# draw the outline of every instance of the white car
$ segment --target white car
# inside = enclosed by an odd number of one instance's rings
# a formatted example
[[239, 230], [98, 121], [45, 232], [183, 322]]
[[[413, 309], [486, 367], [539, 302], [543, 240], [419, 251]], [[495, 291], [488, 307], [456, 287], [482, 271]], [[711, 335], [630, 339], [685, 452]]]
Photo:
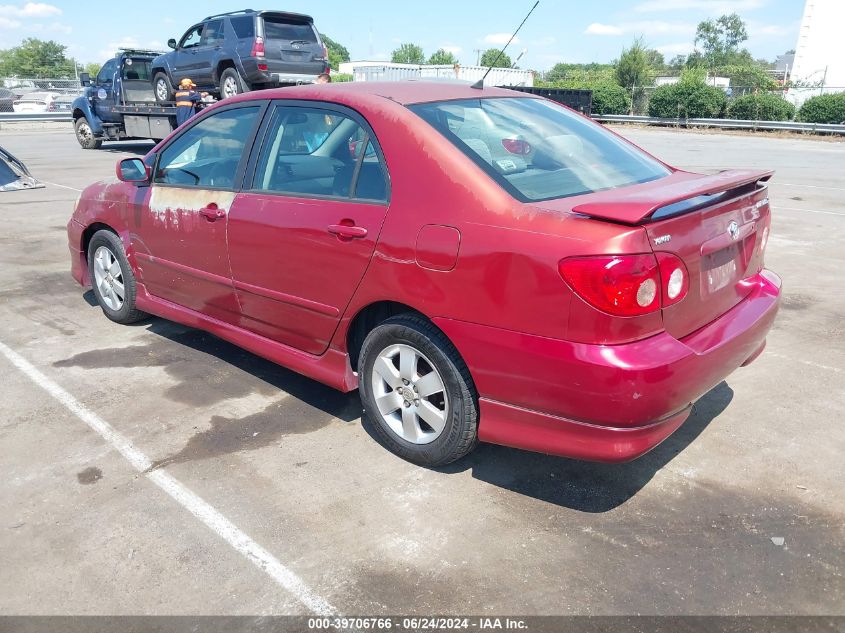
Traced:
[[54, 102], [58, 96], [62, 96], [58, 92], [31, 92], [14, 101], [13, 104], [13, 110], [17, 113], [33, 113], [54, 111]]

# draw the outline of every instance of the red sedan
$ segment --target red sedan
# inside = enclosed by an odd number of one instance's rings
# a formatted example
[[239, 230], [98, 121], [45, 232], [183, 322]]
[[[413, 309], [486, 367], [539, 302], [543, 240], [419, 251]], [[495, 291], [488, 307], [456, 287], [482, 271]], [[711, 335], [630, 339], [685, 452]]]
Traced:
[[704, 175], [674, 169], [599, 125], [548, 100], [505, 90], [444, 83], [398, 82], [296, 87], [239, 95], [204, 111], [141, 158], [124, 159], [117, 166], [118, 181], [94, 183], [83, 192], [68, 227], [73, 277], [92, 287], [106, 317], [123, 324], [154, 315], [202, 329], [342, 391], [359, 390], [364, 409], [389, 448], [410, 461], [431, 466], [446, 464], [469, 453], [479, 440], [600, 462], [630, 460], [653, 448], [683, 423], [693, 402], [738, 368], [751, 362], [762, 350], [779, 305], [780, 281], [762, 262], [771, 223], [766, 184], [772, 172], [746, 170]]

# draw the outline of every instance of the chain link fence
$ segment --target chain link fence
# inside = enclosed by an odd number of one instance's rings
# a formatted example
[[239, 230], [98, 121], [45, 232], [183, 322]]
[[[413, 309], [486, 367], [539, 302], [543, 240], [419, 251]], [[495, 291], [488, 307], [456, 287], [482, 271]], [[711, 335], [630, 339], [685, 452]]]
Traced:
[[28, 97], [35, 99], [43, 98], [47, 92], [53, 98], [60, 98], [61, 102], [73, 98], [83, 93], [83, 88], [78, 79], [25, 78], [21, 77], [0, 77], [0, 112], [15, 112], [14, 105], [16, 101], [26, 101]]

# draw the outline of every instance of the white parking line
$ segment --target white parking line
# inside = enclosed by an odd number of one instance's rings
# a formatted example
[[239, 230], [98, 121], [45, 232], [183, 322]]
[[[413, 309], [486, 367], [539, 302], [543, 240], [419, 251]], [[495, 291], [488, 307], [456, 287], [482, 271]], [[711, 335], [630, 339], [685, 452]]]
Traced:
[[771, 184], [776, 184], [781, 186], [798, 187], [807, 188], [828, 190], [839, 191], [845, 191], [845, 188], [834, 187], [820, 186], [802, 184], [794, 183], [785, 183], [776, 181]]
[[167, 472], [160, 470], [145, 473], [152, 465], [152, 461], [108, 423], [82, 404], [68, 392], [50, 379], [17, 352], [0, 342], [0, 351], [13, 365], [85, 423], [115, 449], [138, 471], [145, 474], [149, 479], [236, 550], [261, 569], [280, 586], [291, 594], [313, 613], [320, 615], [334, 615], [338, 612], [332, 605], [312, 591], [299, 577], [230, 521], [226, 517]]
[[51, 186], [67, 189], [72, 190], [77, 192], [81, 192], [82, 190], [80, 189], [56, 183], [49, 182], [44, 180], [40, 180], [41, 183]]
[[773, 352], [765, 352], [768, 356], [802, 364], [824, 370], [836, 372], [837, 373], [843, 371], [841, 368], [822, 364], [811, 361], [799, 359]]
[[833, 211], [829, 211], [814, 209], [799, 208], [793, 207], [782, 206], [778, 204], [772, 204], [773, 208], [780, 210], [797, 211], [813, 213], [832, 215], [836, 216], [845, 217], [845, 213], [838, 213]]

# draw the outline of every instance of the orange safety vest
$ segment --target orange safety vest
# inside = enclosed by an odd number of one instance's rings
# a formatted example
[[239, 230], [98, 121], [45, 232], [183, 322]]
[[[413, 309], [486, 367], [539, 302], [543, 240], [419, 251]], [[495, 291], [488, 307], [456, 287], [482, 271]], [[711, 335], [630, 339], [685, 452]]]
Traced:
[[190, 95], [192, 91], [180, 91], [175, 93], [174, 97], [176, 98], [176, 106], [179, 107], [192, 107], [196, 104], [191, 101], [180, 101], [179, 99], [182, 97], [186, 97]]

